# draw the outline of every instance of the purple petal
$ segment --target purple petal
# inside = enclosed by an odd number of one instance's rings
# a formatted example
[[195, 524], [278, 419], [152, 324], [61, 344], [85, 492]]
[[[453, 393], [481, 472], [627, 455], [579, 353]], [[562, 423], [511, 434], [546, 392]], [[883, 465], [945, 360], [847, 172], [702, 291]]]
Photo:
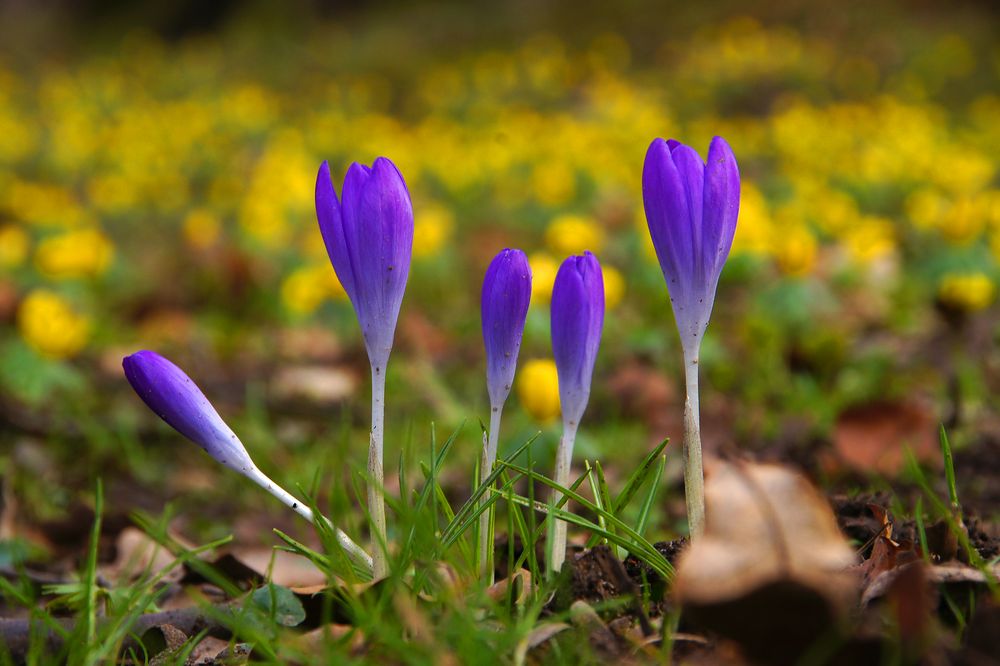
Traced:
[[571, 256], [564, 261], [556, 275], [551, 302], [551, 330], [553, 353], [558, 373], [561, 405], [564, 421], [571, 427], [577, 427], [588, 403], [593, 370], [600, 342], [604, 313], [604, 291], [601, 267], [595, 256], [588, 251], [581, 256]]
[[717, 281], [732, 245], [736, 229], [740, 197], [740, 176], [737, 163], [730, 147], [724, 139], [717, 136], [712, 141], [709, 148], [704, 187], [704, 254], [711, 267], [710, 275], [715, 275], [711, 291], [714, 296]]
[[186, 437], [203, 448], [209, 455], [222, 464], [244, 474], [256, 468], [242, 444], [201, 391], [181, 369], [165, 358], [151, 351], [139, 351], [123, 359], [124, 372], [131, 386], [150, 409], [169, 425]]
[[481, 303], [482, 328], [487, 360], [487, 382], [492, 409], [499, 409], [508, 397], [513, 381], [531, 294], [532, 273], [524, 252], [518, 249], [503, 249], [491, 262], [486, 272], [483, 285]]
[[[317, 184], [317, 212], [331, 261], [352, 302], [361, 327], [371, 363], [380, 371], [384, 366], [391, 350], [400, 307], [409, 272], [413, 234], [413, 214], [409, 193], [401, 174], [392, 162], [385, 158], [378, 158], [372, 168], [355, 163], [350, 166], [346, 174], [339, 211], [339, 222], [329, 213], [332, 184], [327, 192], [324, 183]], [[325, 162], [320, 171], [320, 181], [329, 181], [329, 171]]]
[[676, 141], [654, 140], [647, 153], [643, 175], [643, 195], [649, 229], [668, 288], [676, 321], [686, 354], [696, 353], [711, 314], [718, 279], [733, 240], [739, 197], [739, 175], [732, 152], [722, 139], [716, 138], [710, 147], [707, 165], [701, 161], [696, 151]]
[[356, 300], [357, 294], [353, 269], [349, 253], [347, 240], [345, 236], [340, 204], [333, 186], [328, 163], [324, 161], [321, 165], [317, 178], [315, 196], [317, 217], [326, 249], [336, 274], [352, 302]]

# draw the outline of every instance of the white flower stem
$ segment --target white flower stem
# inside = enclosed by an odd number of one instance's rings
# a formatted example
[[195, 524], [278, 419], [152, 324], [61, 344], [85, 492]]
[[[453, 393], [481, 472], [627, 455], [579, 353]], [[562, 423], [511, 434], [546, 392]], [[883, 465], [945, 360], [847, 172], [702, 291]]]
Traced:
[[[488, 585], [492, 585], [494, 581], [493, 555], [495, 503], [480, 515], [479, 540], [479, 552], [480, 578], [486, 580]], [[502, 405], [491, 407], [490, 427], [488, 435], [484, 433], [484, 437], [479, 482], [481, 486], [491, 473], [497, 457], [499, 432], [502, 410]], [[481, 500], [481, 506], [489, 500], [489, 492], [485, 492]]]
[[[572, 456], [577, 428], [577, 423], [564, 421], [563, 433], [557, 449], [554, 482], [562, 487], [568, 487]], [[554, 573], [560, 570], [565, 559], [567, 539], [567, 523], [561, 520], [555, 519], [553, 533], [549, 549], [549, 573]], [[552, 500], [552, 506], [557, 505], [563, 494], [554, 490]]]
[[384, 429], [385, 365], [374, 364], [372, 368], [372, 420], [368, 466], [369, 481], [367, 490], [368, 504], [372, 524], [373, 540], [373, 574], [376, 579], [382, 578], [388, 574], [388, 565], [386, 552], [388, 545], [387, 541], [384, 496], [383, 449]]
[[699, 368], [698, 351], [689, 357], [685, 352], [686, 398], [684, 416], [683, 461], [684, 469], [685, 495], [690, 535], [691, 540], [699, 538], [703, 532], [705, 515], [704, 479], [700, 430], [699, 387]]
[[[316, 523], [317, 517], [309, 507], [285, 490], [257, 468], [253, 467], [245, 472], [246, 476], [263, 488], [287, 506], [311, 523]], [[326, 517], [321, 514], [319, 516], [334, 532], [339, 543], [347, 554], [371, 570], [373, 566], [373, 561], [370, 555], [344, 532], [340, 529], [335, 527]]]

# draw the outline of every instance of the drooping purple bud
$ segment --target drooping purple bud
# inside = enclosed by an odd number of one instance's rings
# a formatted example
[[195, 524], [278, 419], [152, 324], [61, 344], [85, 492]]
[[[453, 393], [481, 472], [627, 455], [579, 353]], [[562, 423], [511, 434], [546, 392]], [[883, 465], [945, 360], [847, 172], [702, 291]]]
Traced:
[[589, 397], [592, 375], [600, 342], [605, 309], [603, 278], [600, 265], [596, 257], [588, 251], [581, 255], [568, 257], [562, 264], [556, 276], [551, 299], [551, 333], [553, 352], [558, 374], [560, 399], [564, 423], [575, 430], [586, 408]]
[[650, 234], [668, 289], [685, 356], [695, 357], [710, 318], [720, 275], [731, 248], [736, 228], [740, 196], [740, 174], [732, 150], [724, 139], [717, 136], [711, 141], [706, 165], [695, 150], [674, 140], [655, 139], [648, 149], [643, 170], [643, 200]]
[[492, 409], [501, 408], [508, 396], [512, 385], [531, 294], [532, 274], [526, 255], [519, 249], [503, 249], [491, 262], [486, 272], [482, 289], [481, 306], [482, 328], [487, 360], [487, 383]]
[[340, 201], [332, 184], [328, 162], [324, 161], [319, 170], [316, 186], [316, 210], [320, 228], [329, 257], [339, 280], [350, 298], [360, 323], [370, 362], [382, 372], [392, 347], [395, 329], [411, 262], [414, 223], [410, 196], [402, 175], [388, 158], [378, 157], [371, 168], [353, 162], [347, 172]]
[[243, 445], [195, 383], [177, 366], [167, 359], [154, 352], [143, 350], [123, 358], [123, 366], [126, 377], [137, 394], [155, 414], [180, 433], [203, 448], [210, 456], [222, 464], [242, 474], [252, 473], [256, 468]]

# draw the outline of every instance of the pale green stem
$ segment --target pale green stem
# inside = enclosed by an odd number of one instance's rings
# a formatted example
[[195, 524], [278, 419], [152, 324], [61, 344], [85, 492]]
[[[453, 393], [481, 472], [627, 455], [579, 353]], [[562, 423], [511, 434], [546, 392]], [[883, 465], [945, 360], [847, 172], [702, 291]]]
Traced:
[[[494, 581], [493, 551], [494, 533], [492, 528], [494, 524], [495, 508], [495, 503], [480, 515], [479, 544], [479, 553], [480, 575], [491, 586]], [[502, 406], [492, 406], [488, 436], [484, 432], [484, 437], [479, 482], [481, 486], [491, 473], [497, 457], [499, 432], [502, 410]], [[482, 496], [481, 505], [486, 503], [489, 498], [489, 491]]]
[[[314, 524], [317, 522], [317, 517], [309, 507], [278, 485], [257, 468], [253, 467], [245, 472], [248, 477], [302, 517]], [[346, 553], [366, 566], [370, 571], [373, 567], [373, 559], [368, 553], [340, 529], [335, 527], [326, 517], [320, 514], [319, 518], [333, 530], [339, 543]]]
[[700, 430], [699, 391], [699, 368], [698, 349], [691, 355], [685, 354], [686, 397], [684, 415], [683, 461], [684, 467], [685, 496], [690, 535], [692, 540], [699, 538], [704, 530], [705, 510], [704, 479]]
[[372, 422], [368, 466], [369, 480], [367, 490], [368, 506], [372, 525], [373, 541], [373, 575], [376, 580], [388, 575], [386, 523], [384, 501], [384, 483], [383, 460], [385, 373], [384, 365], [372, 365]]
[[[572, 455], [578, 424], [572, 421], [568, 422], [564, 421], [563, 428], [563, 433], [557, 449], [554, 482], [561, 487], [568, 487], [571, 465]], [[567, 523], [557, 518], [554, 522], [553, 536], [549, 550], [549, 573], [559, 572], [565, 559], [567, 539]], [[552, 499], [553, 507], [561, 500], [563, 494], [559, 491], [554, 491]]]

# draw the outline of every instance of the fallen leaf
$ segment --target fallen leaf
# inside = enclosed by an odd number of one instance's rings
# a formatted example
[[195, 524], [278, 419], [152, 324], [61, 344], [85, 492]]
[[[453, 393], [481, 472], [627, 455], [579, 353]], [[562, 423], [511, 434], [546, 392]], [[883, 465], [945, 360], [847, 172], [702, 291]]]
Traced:
[[705, 489], [707, 510], [704, 534], [680, 555], [673, 593], [695, 623], [738, 642], [749, 657], [768, 663], [794, 663], [803, 652], [847, 617], [857, 597], [857, 574], [850, 569], [857, 559], [837, 525], [835, 517], [822, 495], [798, 473], [778, 465], [715, 462], [707, 469]]
[[833, 432], [833, 444], [841, 462], [850, 468], [865, 474], [874, 472], [893, 477], [902, 469], [905, 458], [905, 448], [909, 448], [920, 462], [940, 465], [940, 453], [937, 430], [938, 420], [928, 407], [918, 402], [877, 402], [850, 407], [838, 416]]
[[285, 401], [303, 400], [319, 405], [329, 406], [343, 402], [355, 394], [358, 382], [356, 376], [348, 370], [340, 367], [314, 366], [294, 366], [278, 369], [272, 379], [269, 387], [275, 399]]

